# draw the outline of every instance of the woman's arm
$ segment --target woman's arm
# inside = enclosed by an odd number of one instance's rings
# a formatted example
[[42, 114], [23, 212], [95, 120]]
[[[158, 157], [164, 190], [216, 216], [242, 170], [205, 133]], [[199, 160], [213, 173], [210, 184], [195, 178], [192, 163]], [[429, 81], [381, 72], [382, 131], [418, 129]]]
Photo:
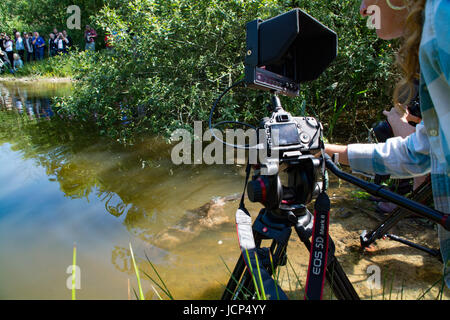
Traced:
[[422, 122], [416, 128], [416, 132], [406, 138], [396, 137], [389, 139], [384, 143], [374, 144], [353, 144], [346, 146], [338, 146], [338, 148], [331, 147], [326, 146], [327, 153], [332, 154], [332, 151], [337, 151], [342, 158], [340, 162], [349, 164], [353, 171], [356, 171], [370, 174], [391, 175], [396, 178], [409, 178], [426, 174], [431, 171], [430, 146], [426, 130]]
[[339, 163], [343, 164], [344, 165], [349, 165], [348, 156], [348, 147], [344, 145], [338, 145], [326, 144], [325, 147], [325, 151], [331, 158], [334, 154], [338, 154], [339, 158]]

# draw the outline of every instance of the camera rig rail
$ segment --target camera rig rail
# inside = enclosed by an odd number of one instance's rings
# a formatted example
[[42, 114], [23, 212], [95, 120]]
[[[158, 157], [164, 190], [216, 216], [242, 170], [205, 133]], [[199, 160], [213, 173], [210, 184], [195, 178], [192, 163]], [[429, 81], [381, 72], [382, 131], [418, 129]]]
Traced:
[[328, 155], [325, 160], [327, 169], [331, 171], [334, 175], [366, 191], [370, 194], [381, 198], [409, 210], [417, 215], [423, 217], [440, 225], [450, 232], [450, 222], [449, 215], [436, 210], [387, 190], [381, 186], [376, 184], [367, 182], [343, 171], [339, 169]]

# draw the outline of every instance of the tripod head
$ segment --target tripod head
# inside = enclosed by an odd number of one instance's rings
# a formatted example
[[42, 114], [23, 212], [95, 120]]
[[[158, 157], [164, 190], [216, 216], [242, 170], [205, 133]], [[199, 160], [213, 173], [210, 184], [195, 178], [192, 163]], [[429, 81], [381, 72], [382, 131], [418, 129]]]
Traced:
[[[260, 202], [268, 209], [282, 214], [286, 211], [294, 211], [297, 215], [304, 211], [304, 206], [311, 202], [314, 196], [320, 193], [321, 187], [317, 182], [321, 161], [312, 154], [320, 151], [322, 131], [322, 126], [316, 119], [309, 117], [294, 117], [283, 109], [278, 94], [274, 92], [272, 98], [272, 106], [268, 109], [272, 112], [271, 116], [263, 119], [259, 129], [263, 134], [257, 135], [263, 139], [262, 143], [265, 147], [265, 156], [259, 157], [259, 163], [253, 166], [254, 170], [253, 179], [247, 184], [249, 201]], [[287, 176], [287, 185], [283, 185], [280, 178], [280, 167]]]

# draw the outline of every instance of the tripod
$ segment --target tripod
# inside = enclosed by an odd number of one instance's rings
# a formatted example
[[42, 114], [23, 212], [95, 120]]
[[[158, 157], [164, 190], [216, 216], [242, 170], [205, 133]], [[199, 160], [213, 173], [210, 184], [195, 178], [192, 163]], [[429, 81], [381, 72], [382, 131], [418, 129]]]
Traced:
[[[398, 207], [372, 231], [364, 230], [360, 236], [361, 247], [366, 248], [377, 241], [379, 239], [386, 237], [393, 241], [397, 241], [404, 244], [429, 254], [437, 258], [442, 261], [439, 250], [429, 248], [398, 237], [398, 236], [388, 233], [389, 231], [403, 219], [408, 217], [413, 214], [411, 211]], [[411, 196], [411, 199], [420, 203], [427, 203], [432, 201], [432, 195], [431, 182], [429, 179], [416, 189]]]
[[[256, 247], [255, 251], [262, 264], [262, 270], [272, 277], [277, 267], [286, 264], [286, 251], [289, 239], [294, 228], [298, 236], [309, 251], [311, 247], [310, 237], [312, 232], [313, 216], [304, 205], [291, 205], [281, 206], [279, 210], [262, 209], [252, 227]], [[450, 220], [447, 215], [418, 203], [383, 189], [379, 186], [362, 180], [340, 170], [327, 155], [325, 161], [327, 169], [340, 178], [353, 184], [365, 190], [372, 195], [381, 197], [413, 212], [418, 215], [443, 226], [446, 230], [450, 230]], [[250, 299], [255, 296], [255, 290], [251, 274], [248, 269], [249, 262], [241, 255], [233, 271], [222, 298], [223, 300]], [[334, 255], [334, 245], [330, 237], [326, 272], [326, 277], [337, 299], [358, 300], [359, 298], [354, 288]], [[270, 248], [260, 248], [264, 239], [272, 240]], [[270, 254], [273, 258], [273, 262], [269, 261]], [[278, 297], [270, 297], [275, 299]]]
[[[252, 227], [253, 235], [255, 242], [255, 247], [254, 251], [262, 265], [262, 270], [268, 278], [272, 277], [278, 266], [285, 266], [287, 259], [287, 247], [293, 228], [300, 239], [308, 250], [311, 250], [311, 243], [310, 239], [313, 231], [314, 217], [304, 204], [294, 203], [292, 193], [285, 192], [287, 200], [276, 210], [265, 208], [261, 210]], [[235, 267], [222, 298], [223, 300], [252, 299], [255, 295], [255, 287], [249, 267], [253, 262], [245, 260], [244, 255], [241, 255]], [[326, 278], [337, 298], [341, 300], [359, 300], [358, 295], [334, 254], [335, 246], [330, 236], [329, 242], [326, 272]], [[276, 287], [271, 290], [271, 299], [282, 299], [287, 298], [275, 282], [265, 281], [264, 287], [268, 283], [269, 287]], [[295, 181], [296, 187], [305, 182], [294, 178], [302, 166], [297, 164], [297, 170], [289, 170], [289, 181]], [[272, 240], [270, 248], [261, 248], [262, 240]]]

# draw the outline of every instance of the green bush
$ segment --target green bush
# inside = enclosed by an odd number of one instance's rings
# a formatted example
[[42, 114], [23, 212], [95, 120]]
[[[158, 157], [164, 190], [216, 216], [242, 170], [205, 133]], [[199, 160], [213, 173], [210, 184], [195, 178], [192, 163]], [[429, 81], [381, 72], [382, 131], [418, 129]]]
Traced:
[[44, 78], [71, 78], [76, 76], [76, 72], [80, 67], [79, 65], [85, 60], [84, 56], [84, 52], [73, 51], [64, 55], [57, 55], [53, 57], [39, 61], [29, 62], [31, 63], [25, 63], [23, 67], [17, 70], [15, 74], [9, 76], [21, 77]]
[[[102, 133], [127, 142], [139, 133], [155, 133], [167, 136], [176, 128], [191, 128], [195, 120], [207, 121], [212, 103], [219, 93], [233, 81], [242, 76], [245, 51], [245, 26], [247, 22], [259, 18], [265, 19], [297, 7], [301, 8], [338, 33], [339, 37], [339, 56], [330, 68], [317, 80], [303, 86], [300, 97], [294, 99], [282, 98], [286, 109], [296, 114], [300, 114], [304, 105], [307, 113], [319, 117], [333, 137], [356, 135], [364, 125], [361, 119], [369, 119], [379, 114], [381, 109], [389, 107], [393, 77], [392, 64], [392, 49], [389, 43], [377, 39], [373, 31], [368, 29], [364, 20], [360, 18], [357, 4], [351, 0], [305, 1], [284, 1], [278, 0], [248, 1], [232, 0], [228, 1], [212, 0], [191, 1], [181, 0], [110, 0], [95, 18], [97, 24], [106, 31], [114, 33], [113, 50], [87, 55], [83, 67], [77, 69], [79, 81], [75, 84], [74, 94], [59, 101], [59, 112], [86, 121], [95, 121]], [[249, 90], [238, 90], [226, 98], [216, 114], [216, 120], [240, 120], [256, 124], [265, 113], [265, 106], [268, 102], [267, 94]]]

